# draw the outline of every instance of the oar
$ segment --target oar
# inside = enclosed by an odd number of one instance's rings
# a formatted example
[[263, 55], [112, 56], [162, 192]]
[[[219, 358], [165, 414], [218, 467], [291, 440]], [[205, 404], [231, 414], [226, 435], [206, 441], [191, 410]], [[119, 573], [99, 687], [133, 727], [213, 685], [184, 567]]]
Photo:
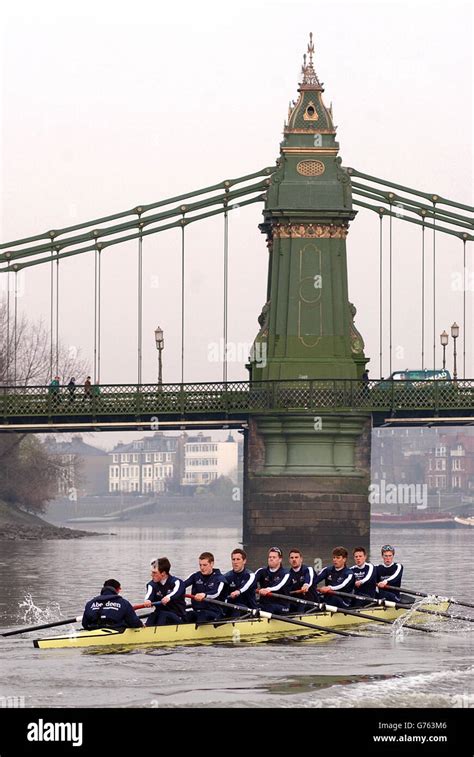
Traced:
[[[314, 631], [316, 630], [343, 636], [355, 636], [359, 637], [362, 635], [339, 630], [331, 629], [297, 620], [258, 609], [253, 609], [240, 605], [219, 601], [221, 600], [210, 599], [206, 597], [204, 601], [224, 607], [238, 610], [250, 614], [254, 617], [259, 618], [274, 619], [298, 626], [310, 629]], [[189, 598], [194, 599], [196, 595], [186, 594], [185, 596]]]
[[395, 587], [388, 585], [388, 589], [391, 591], [405, 592], [404, 593], [416, 596], [423, 597], [433, 597], [436, 599], [443, 601], [449, 601], [450, 603], [472, 608], [474, 608], [474, 603], [470, 603], [456, 600], [453, 598], [444, 597], [433, 594], [429, 594], [409, 589], [402, 587]]
[[449, 619], [470, 622], [474, 622], [474, 618], [446, 612], [439, 610], [433, 610], [421, 607], [415, 607], [414, 605], [401, 603], [383, 599], [372, 598], [364, 595], [352, 594], [336, 591], [335, 594], [345, 597], [373, 602], [380, 606], [393, 607], [397, 609], [412, 610], [416, 612], [434, 615], [448, 618]]
[[[377, 617], [361, 612], [327, 604], [328, 603], [318, 603], [307, 600], [303, 600], [295, 597], [290, 601], [310, 606], [333, 613], [337, 612], [345, 615], [352, 616], [392, 625], [394, 621], [389, 620], [385, 618]], [[404, 624], [404, 627], [420, 631], [431, 633], [433, 630], [423, 628], [409, 624]], [[286, 596], [272, 592], [271, 595], [280, 598], [284, 598]], [[353, 595], [342, 593], [346, 596], [353, 597]]]
[[[83, 613], [79, 616], [49, 623], [34, 626], [30, 626], [23, 628], [1, 633], [0, 635], [4, 637], [26, 633], [32, 631], [36, 631], [68, 624], [79, 623], [82, 621]], [[137, 604], [132, 606], [134, 610], [146, 608], [148, 605], [142, 604]], [[110, 595], [111, 598], [116, 595]]]

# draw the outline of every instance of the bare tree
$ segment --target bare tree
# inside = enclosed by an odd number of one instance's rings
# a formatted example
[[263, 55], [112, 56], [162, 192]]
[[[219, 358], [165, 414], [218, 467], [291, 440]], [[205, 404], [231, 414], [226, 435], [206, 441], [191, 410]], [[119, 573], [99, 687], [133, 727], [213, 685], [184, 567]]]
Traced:
[[[4, 299], [0, 301], [0, 383], [5, 386], [10, 385], [25, 386], [49, 384], [54, 375], [60, 375], [60, 384], [66, 384], [72, 376], [86, 376], [90, 371], [89, 364], [82, 356], [80, 350], [68, 350], [59, 343], [56, 351], [56, 344], [51, 345], [50, 332], [43, 321], [31, 322], [22, 314], [17, 316], [15, 328], [12, 312], [8, 313], [7, 301]], [[56, 372], [56, 353], [58, 357], [58, 369]]]
[[[47, 446], [34, 436], [25, 434], [0, 434], [0, 501], [29, 510], [42, 512], [46, 507], [48, 502], [58, 494], [58, 480], [64, 480], [76, 464], [49, 453]], [[4, 299], [0, 304], [0, 385], [9, 386], [47, 385], [51, 380], [51, 342], [49, 333], [43, 321], [32, 323], [23, 315], [17, 316], [15, 328]], [[73, 376], [80, 376], [89, 374], [88, 362], [82, 358], [79, 350], [71, 352], [58, 344], [58, 372], [54, 363], [53, 372], [60, 377], [60, 383], [64, 384]], [[56, 358], [56, 346], [53, 345], [53, 357]]]

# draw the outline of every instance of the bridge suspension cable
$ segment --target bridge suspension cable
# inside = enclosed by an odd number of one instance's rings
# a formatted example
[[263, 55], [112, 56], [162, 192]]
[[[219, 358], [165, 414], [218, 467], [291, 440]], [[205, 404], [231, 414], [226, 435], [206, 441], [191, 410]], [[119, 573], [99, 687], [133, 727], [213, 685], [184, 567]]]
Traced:
[[7, 332], [6, 359], [6, 371], [5, 380], [8, 382], [10, 378], [10, 285], [10, 270], [8, 267], [7, 274], [7, 308], [6, 312]]
[[228, 367], [227, 362], [228, 358], [227, 354], [228, 332], [228, 265], [229, 243], [229, 232], [228, 219], [227, 202], [224, 214], [224, 237], [223, 244], [224, 250], [223, 273], [223, 381], [227, 383], [227, 371]]
[[183, 212], [181, 231], [181, 384], [184, 384], [184, 369], [185, 347], [185, 216]]
[[383, 212], [379, 212], [379, 217], [379, 376], [382, 377], [383, 373]]
[[56, 342], [56, 375], [59, 375], [59, 307], [60, 287], [59, 272], [60, 274], [59, 259], [57, 256], [56, 263], [56, 326], [55, 330]]
[[[180, 221], [144, 231], [145, 227], [160, 223], [181, 215], [185, 211], [187, 215], [187, 223], [193, 222], [231, 209], [236, 206], [229, 206], [229, 201], [238, 200], [239, 206], [265, 200], [261, 192], [266, 190], [269, 184], [269, 178], [261, 178], [258, 182], [233, 189], [229, 189], [236, 184], [247, 182], [252, 178], [270, 175], [276, 168], [272, 167], [237, 179], [227, 180], [216, 185], [147, 205], [138, 206], [132, 210], [69, 227], [51, 231], [31, 237], [0, 244], [0, 251], [8, 248], [23, 247], [19, 250], [11, 249], [0, 252], [0, 272], [3, 268], [1, 263], [20, 261], [12, 266], [16, 270], [26, 266], [25, 259], [37, 256], [45, 256], [33, 262], [47, 262], [54, 251], [61, 257], [65, 257], [63, 250], [90, 241], [94, 244], [78, 250], [68, 251], [68, 255], [83, 253], [95, 249], [95, 242], [108, 236], [122, 235], [109, 241], [100, 242], [102, 248], [138, 238], [142, 235], [159, 232], [180, 225]], [[148, 211], [155, 208], [168, 205], [177, 201], [200, 195], [207, 195], [221, 188], [225, 191], [186, 205], [181, 205], [156, 214], [145, 216]], [[63, 234], [114, 220], [129, 215], [136, 215], [138, 219], [119, 224], [98, 228], [63, 239], [59, 239]], [[207, 213], [192, 214], [217, 205], [221, 207]], [[32, 243], [48, 239], [47, 243], [32, 246]], [[136, 230], [133, 234], [125, 235], [125, 232]]]
[[[390, 181], [361, 172], [352, 167], [346, 167], [346, 170], [351, 177], [354, 176], [374, 183], [401, 190], [410, 194], [424, 198], [431, 202], [435, 201], [439, 205], [446, 205], [473, 213], [474, 211], [474, 206], [464, 204], [445, 198], [438, 194], [425, 192], [407, 187]], [[391, 195], [393, 200], [402, 200], [403, 198], [391, 192], [386, 194], [378, 188], [358, 183], [351, 181], [352, 187], [356, 187], [368, 188], [382, 195]], [[442, 211], [445, 215], [465, 219], [470, 227], [473, 227], [472, 219], [446, 211]], [[416, 204], [414, 200], [407, 200], [407, 204]], [[429, 206], [423, 206], [419, 203], [420, 207], [424, 207], [429, 209]]]
[[421, 250], [421, 327], [421, 362], [423, 371], [425, 367], [424, 341], [425, 343], [425, 225], [423, 221], [422, 227]]
[[53, 251], [51, 252], [50, 265], [50, 379], [59, 374], [59, 255]]
[[94, 255], [94, 349], [94, 355], [93, 372], [94, 384], [100, 383], [100, 369], [101, 347], [101, 250], [96, 248]]
[[18, 278], [17, 273], [15, 273], [14, 284], [14, 342], [13, 346], [14, 348], [14, 385], [16, 385], [17, 379], [17, 349], [18, 343], [17, 324], [18, 310], [17, 306], [18, 300]]
[[[436, 371], [436, 336], [437, 332], [436, 325], [436, 217], [434, 213], [433, 218], [433, 371]], [[436, 206], [436, 201], [433, 199], [433, 209], [435, 212]]]
[[[463, 377], [465, 373], [467, 329], [466, 314], [466, 294], [468, 289], [466, 259], [466, 242], [474, 240], [474, 222], [473, 217], [474, 207], [445, 198], [438, 194], [425, 192], [411, 188], [364, 173], [350, 167], [345, 169], [351, 178], [354, 205], [378, 213], [380, 221], [379, 244], [379, 312], [380, 330], [379, 337], [380, 375], [383, 375], [383, 320], [384, 312], [383, 291], [383, 217], [389, 216], [389, 259], [388, 263], [389, 295], [388, 317], [389, 321], [389, 357], [390, 375], [392, 371], [392, 297], [392, 257], [393, 253], [392, 224], [393, 217], [421, 227], [421, 365], [425, 369], [426, 299], [426, 250], [425, 229], [432, 229], [432, 279], [433, 315], [432, 319], [433, 331], [433, 369], [436, 370], [437, 330], [436, 326], [437, 288], [437, 240], [440, 233], [454, 236], [461, 240], [463, 245], [463, 280], [462, 284], [463, 296]], [[370, 204], [366, 199], [376, 201], [376, 205]]]
[[50, 278], [50, 379], [54, 378], [53, 377], [53, 365], [54, 343], [54, 249], [51, 248]]
[[467, 326], [466, 317], [466, 295], [468, 283], [467, 278], [466, 255], [466, 240], [463, 240], [463, 378], [466, 378], [466, 345], [467, 335], [466, 330]]
[[[143, 246], [142, 225], [139, 221], [138, 255], [137, 264], [138, 264], [137, 277], [138, 288], [137, 295], [137, 365], [137, 383], [142, 384], [142, 366], [143, 314]], [[139, 218], [142, 216], [139, 213]]]
[[[60, 259], [94, 251], [94, 380], [100, 382], [101, 290], [101, 254], [105, 249], [133, 240], [138, 240], [137, 279], [137, 383], [142, 381], [143, 297], [143, 237], [174, 228], [181, 228], [181, 382], [184, 383], [185, 310], [185, 228], [190, 224], [221, 214], [223, 218], [223, 337], [224, 344], [223, 381], [227, 380], [229, 240], [229, 214], [233, 209], [265, 200], [265, 192], [277, 167], [268, 167], [251, 174], [146, 205], [141, 205], [115, 214], [6, 243], [0, 244], [0, 272], [15, 273], [15, 313], [17, 306], [17, 274], [21, 269], [50, 262], [51, 324], [50, 369], [52, 375], [54, 364], [54, 338], [56, 350], [56, 373], [59, 369], [59, 339]], [[386, 264], [383, 259], [383, 219], [389, 217], [388, 279], [389, 361], [391, 374], [393, 359], [393, 264], [394, 260], [393, 217], [420, 226], [421, 232], [421, 361], [425, 367], [426, 305], [426, 228], [433, 231], [432, 255], [433, 265], [432, 285], [433, 291], [433, 367], [436, 368], [437, 240], [440, 233], [455, 236], [463, 242], [463, 371], [465, 376], [466, 350], [466, 292], [468, 288], [466, 260], [466, 242], [474, 240], [473, 207], [453, 201], [436, 194], [424, 192], [369, 175], [352, 168], [345, 168], [350, 178], [355, 205], [379, 214], [379, 305], [380, 325], [379, 344], [380, 376], [383, 372], [383, 337], [384, 307], [383, 282]], [[10, 359], [10, 288], [8, 284], [7, 295], [7, 367]], [[16, 334], [13, 340], [13, 350], [16, 351]]]

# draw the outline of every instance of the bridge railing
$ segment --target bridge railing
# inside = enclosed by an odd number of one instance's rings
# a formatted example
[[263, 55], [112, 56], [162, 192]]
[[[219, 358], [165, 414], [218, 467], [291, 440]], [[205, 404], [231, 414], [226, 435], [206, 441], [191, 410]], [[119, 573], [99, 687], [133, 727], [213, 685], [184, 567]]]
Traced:
[[286, 380], [255, 382], [215, 382], [180, 384], [115, 384], [86, 388], [78, 386], [73, 393], [65, 386], [0, 386], [0, 414], [5, 422], [17, 418], [52, 418], [85, 416], [100, 417], [129, 416], [134, 418], [170, 415], [177, 417], [213, 415], [223, 417], [255, 415], [272, 412], [321, 412], [325, 411], [344, 412], [359, 410], [369, 412], [397, 412], [401, 410], [425, 410], [437, 413], [441, 410], [474, 410], [474, 380], [447, 381], [443, 380], [417, 382], [384, 380], [314, 379], [310, 380]]

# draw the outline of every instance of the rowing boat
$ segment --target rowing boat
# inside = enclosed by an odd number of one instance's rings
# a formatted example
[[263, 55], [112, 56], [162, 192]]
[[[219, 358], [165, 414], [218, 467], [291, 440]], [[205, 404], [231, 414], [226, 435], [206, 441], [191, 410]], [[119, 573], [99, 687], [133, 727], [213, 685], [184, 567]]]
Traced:
[[[323, 631], [315, 631], [281, 620], [262, 618], [247, 618], [216, 622], [208, 622], [197, 625], [189, 623], [170, 626], [154, 626], [135, 629], [129, 628], [122, 630], [104, 628], [90, 631], [80, 630], [71, 632], [65, 635], [33, 640], [34, 646], [41, 649], [78, 648], [113, 646], [166, 645], [219, 642], [260, 641], [275, 637], [299, 635], [313, 635], [328, 639], [328, 634]], [[314, 614], [294, 615], [289, 618], [324, 627], [328, 631], [342, 627], [366, 624], [372, 622], [368, 619], [328, 612], [319, 612]], [[373, 616], [374, 620], [378, 617], [393, 621], [407, 614], [407, 610], [397, 610], [393, 608], [376, 607], [363, 609], [364, 613]], [[410, 622], [426, 622], [427, 616], [411, 610]], [[450, 603], [446, 602], [433, 605], [422, 605], [427, 609], [447, 610]]]

